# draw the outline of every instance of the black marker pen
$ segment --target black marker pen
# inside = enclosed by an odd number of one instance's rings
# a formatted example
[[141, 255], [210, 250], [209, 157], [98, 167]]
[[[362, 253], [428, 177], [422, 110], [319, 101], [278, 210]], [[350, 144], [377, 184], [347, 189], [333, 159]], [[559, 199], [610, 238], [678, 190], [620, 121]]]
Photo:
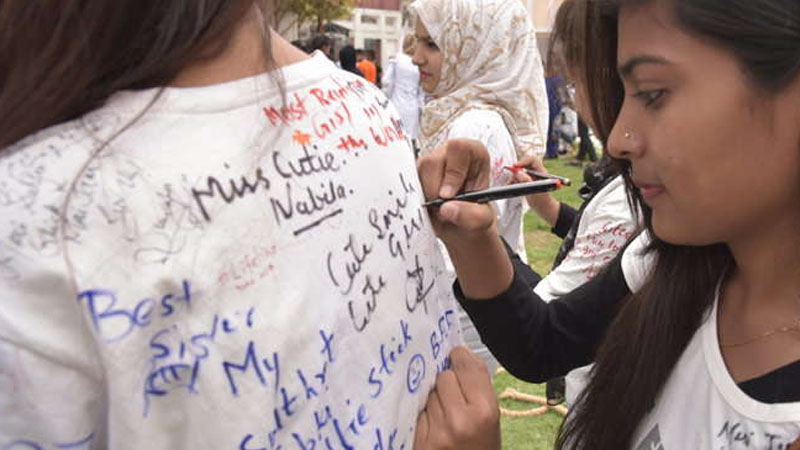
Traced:
[[474, 203], [486, 203], [490, 201], [517, 197], [556, 190], [562, 187], [562, 181], [555, 179], [542, 180], [496, 187], [483, 190], [466, 192], [449, 199], [440, 198], [423, 204], [422, 206], [440, 206], [444, 203], [450, 201], [464, 201]]

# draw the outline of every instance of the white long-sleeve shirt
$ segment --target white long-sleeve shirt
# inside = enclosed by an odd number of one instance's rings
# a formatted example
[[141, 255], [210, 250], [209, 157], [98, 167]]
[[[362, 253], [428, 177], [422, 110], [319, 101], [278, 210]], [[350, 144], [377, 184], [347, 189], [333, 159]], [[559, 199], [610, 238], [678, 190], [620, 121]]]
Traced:
[[419, 139], [419, 121], [425, 95], [420, 86], [419, 70], [413, 63], [410, 56], [399, 52], [389, 63], [382, 81], [384, 92], [394, 105], [398, 111], [406, 131], [412, 139]]

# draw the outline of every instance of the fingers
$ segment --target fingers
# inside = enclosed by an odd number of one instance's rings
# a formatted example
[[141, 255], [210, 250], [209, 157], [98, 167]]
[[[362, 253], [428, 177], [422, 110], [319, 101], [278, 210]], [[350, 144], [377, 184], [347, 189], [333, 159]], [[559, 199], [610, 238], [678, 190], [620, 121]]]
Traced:
[[[490, 178], [490, 168], [488, 152], [480, 142], [466, 139], [450, 140], [430, 154], [420, 158], [417, 165], [418, 172], [426, 201], [430, 201], [440, 197], [451, 198], [459, 192], [488, 188]], [[429, 209], [434, 219], [434, 225], [439, 236], [444, 239], [438, 221], [449, 224], [452, 230], [464, 232], [486, 231], [494, 222], [494, 213], [490, 206], [460, 202], [449, 202], [438, 208]]]
[[427, 412], [430, 424], [440, 424], [445, 423], [445, 415], [442, 402], [438, 393], [438, 385], [430, 392], [426, 408], [426, 412]]
[[[499, 411], [485, 364], [466, 348], [460, 347], [451, 352], [452, 370], [443, 371], [437, 377], [435, 388], [429, 395], [425, 410], [418, 417], [414, 440], [414, 450], [441, 450], [448, 449], [471, 450], [497, 450], [501, 449], [500, 438]], [[478, 392], [469, 392], [470, 396], [484, 396], [483, 400], [468, 403], [465, 394], [474, 389]], [[488, 384], [489, 391], [484, 390]]]
[[530, 155], [524, 157], [517, 161], [514, 167], [523, 167], [539, 172], [544, 173], [548, 173], [541, 159], [535, 156]]
[[520, 183], [534, 181], [532, 177], [531, 177], [525, 172], [520, 170], [520, 171], [515, 172], [513, 175], [513, 181], [516, 183]]
[[445, 405], [444, 410], [444, 415], [449, 416], [449, 412], [453, 410], [462, 410], [466, 404], [466, 400], [460, 383], [454, 371], [450, 370], [446, 370], [437, 375], [436, 384], [436, 390], [440, 399], [442, 404]]
[[444, 176], [445, 162], [445, 157], [446, 147], [440, 147], [430, 154], [419, 158], [417, 162], [417, 169], [421, 184], [423, 189], [423, 193], [426, 201], [430, 201], [439, 197], [439, 193]]
[[429, 441], [430, 427], [429, 418], [426, 410], [424, 410], [419, 414], [416, 426], [414, 438], [414, 443], [413, 450], [425, 450], [427, 447], [427, 442]]
[[[524, 168], [542, 174], [549, 174], [541, 159], [535, 156], [525, 156], [517, 161], [514, 165], [515, 168]], [[517, 170], [514, 174], [513, 180], [517, 183], [533, 181], [534, 177], [530, 176], [525, 170]]]
[[418, 417], [414, 440], [414, 450], [436, 450], [443, 447], [439, 444], [441, 437], [441, 431], [445, 422], [444, 412], [437, 391], [437, 385], [429, 394], [425, 407]]
[[454, 373], [457, 380], [465, 402], [469, 404], [489, 405], [496, 404], [496, 398], [489, 373], [485, 363], [474, 353], [464, 347], [457, 347], [450, 353], [451, 363], [451, 368]]
[[480, 142], [466, 139], [455, 139], [447, 142], [430, 154], [419, 158], [417, 168], [426, 200], [432, 200], [440, 197], [445, 198], [451, 198], [461, 191], [468, 191], [488, 188], [490, 179], [490, 168], [488, 152]]
[[494, 210], [489, 206], [485, 204], [475, 204], [466, 202], [452, 201], [444, 204], [439, 208], [439, 219], [452, 225], [463, 231], [474, 232], [485, 230], [489, 228], [493, 223], [495, 215]]
[[463, 139], [457, 139], [446, 142], [445, 147], [445, 161], [444, 176], [439, 194], [443, 198], [451, 198], [462, 190], [468, 191], [489, 188], [490, 166], [488, 150], [478, 141]]

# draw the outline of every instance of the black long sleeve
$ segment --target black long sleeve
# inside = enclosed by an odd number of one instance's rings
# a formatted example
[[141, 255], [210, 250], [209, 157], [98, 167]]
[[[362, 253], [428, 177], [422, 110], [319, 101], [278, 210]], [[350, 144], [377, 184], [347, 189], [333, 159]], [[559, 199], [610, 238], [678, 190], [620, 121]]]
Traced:
[[454, 286], [455, 294], [477, 328], [483, 341], [502, 365], [517, 378], [538, 383], [554, 377], [563, 375], [570, 370], [591, 363], [597, 347], [618, 309], [618, 305], [630, 292], [622, 273], [620, 253], [607, 268], [590, 281], [565, 296], [547, 303], [534, 293], [532, 288], [541, 278], [513, 254], [514, 277], [509, 290], [490, 300], [470, 301], [465, 298], [457, 281]]
[[[532, 291], [541, 278], [506, 245], [514, 267], [514, 278], [508, 290], [493, 299], [482, 301], [466, 300], [457, 281], [454, 286], [455, 294], [479, 331], [481, 338], [501, 364], [513, 375], [526, 381], [540, 383], [592, 362], [595, 351], [624, 298], [630, 294], [621, 267], [621, 252], [603, 271], [590, 281], [568, 294], [549, 303], [545, 302]], [[796, 361], [766, 374], [738, 384], [749, 397], [765, 403], [787, 403], [800, 401], [800, 388], [796, 382], [800, 369], [800, 361]]]
[[560, 205], [556, 223], [550, 231], [559, 237], [559, 238], [564, 239], [572, 227], [580, 213], [574, 208], [564, 202], [560, 202]]

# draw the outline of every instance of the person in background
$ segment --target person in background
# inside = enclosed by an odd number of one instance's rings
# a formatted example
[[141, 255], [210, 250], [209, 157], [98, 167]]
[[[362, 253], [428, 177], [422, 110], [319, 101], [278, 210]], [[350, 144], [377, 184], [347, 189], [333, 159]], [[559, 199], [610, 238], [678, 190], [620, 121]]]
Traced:
[[554, 124], [553, 131], [559, 140], [558, 143], [559, 148], [558, 153], [562, 156], [573, 151], [573, 144], [578, 134], [577, 124], [578, 116], [571, 103], [565, 102], [561, 108], [561, 110], [555, 120]]
[[[549, 273], [536, 284], [534, 290], [544, 301], [550, 301], [567, 294], [593, 278], [624, 248], [628, 240], [639, 231], [640, 227], [630, 207], [623, 180], [618, 167], [605, 155], [600, 161], [585, 168], [583, 172], [583, 184], [579, 191], [583, 202], [578, 210], [557, 200], [549, 193], [527, 196], [528, 205], [551, 227], [552, 232], [563, 240]], [[555, 405], [565, 400], [572, 406], [586, 384], [590, 365], [573, 370], [565, 377], [555, 377], [546, 382], [546, 396], [548, 404]], [[531, 157], [516, 163], [520, 167], [526, 167], [542, 173], [548, 173], [540, 159]], [[524, 182], [533, 180], [520, 171], [515, 181]]]
[[351, 45], [345, 45], [339, 52], [339, 60], [341, 69], [355, 74], [363, 78], [364, 74], [359, 70], [356, 63], [357, 59], [357, 52], [355, 48]]
[[414, 52], [415, 40], [413, 34], [407, 34], [403, 39], [402, 50], [389, 60], [382, 87], [384, 92], [396, 107], [401, 117], [407, 133], [412, 140], [416, 156], [418, 150], [419, 128], [419, 120], [424, 101], [425, 94], [420, 85], [419, 68], [413, 64], [411, 56]]
[[579, 150], [576, 159], [581, 164], [587, 159], [592, 162], [597, 161], [597, 154], [589, 133], [589, 128], [586, 122], [578, 114], [578, 134], [580, 138]]
[[545, 78], [546, 91], [548, 104], [548, 125], [546, 149], [544, 159], [554, 159], [558, 158], [559, 144], [559, 139], [555, 132], [555, 122], [562, 108], [561, 91], [564, 84], [563, 77], [559, 75], [550, 75]]
[[375, 84], [380, 88], [382, 87], [382, 83], [383, 69], [376, 56], [376, 52], [372, 49], [368, 49], [366, 52], [367, 56], [367, 59], [371, 61], [375, 65], [376, 69], [376, 79]]
[[291, 41], [291, 44], [298, 49], [304, 52], [308, 53], [309, 51], [305, 44], [303, 40], [298, 39], [296, 40]]
[[309, 51], [312, 53], [318, 50], [325, 54], [329, 59], [333, 59], [332, 53], [333, 47], [333, 40], [326, 35], [321, 33], [313, 36], [309, 44]]
[[[536, 41], [535, 32], [527, 12], [521, 3], [504, 0], [418, 0], [409, 7], [416, 20], [415, 33], [417, 44], [412, 60], [419, 67], [422, 89], [433, 97], [424, 107], [420, 130], [421, 155], [427, 154], [451, 139], [461, 138], [477, 140], [490, 149], [492, 164], [491, 185], [496, 186], [509, 184], [514, 176], [503, 167], [514, 165], [519, 159], [529, 155], [541, 155], [544, 151], [547, 120], [547, 104], [542, 63]], [[525, 249], [522, 227], [525, 204], [523, 197], [493, 202], [498, 219], [498, 229], [503, 239], [525, 259]], [[484, 359], [492, 371], [498, 364], [482, 343], [466, 314], [461, 314], [462, 325], [468, 345]]]
[[356, 54], [357, 58], [357, 67], [362, 73], [365, 79], [367, 79], [371, 84], [376, 84], [377, 78], [377, 69], [375, 65], [368, 57], [369, 51], [359, 49]]
[[[551, 231], [563, 240], [549, 273], [536, 284], [534, 291], [547, 302], [567, 294], [592, 279], [609, 262], [614, 259], [629, 239], [641, 228], [631, 210], [619, 168], [607, 155], [596, 164], [587, 166], [583, 172], [583, 184], [578, 192], [583, 202], [578, 210], [557, 200], [550, 192], [526, 197], [529, 206], [551, 227]], [[551, 33], [547, 68], [553, 73], [563, 74], [564, 79], [570, 81], [563, 90], [564, 105], [559, 116], [563, 116], [574, 107], [583, 115], [590, 117], [591, 109], [587, 103], [586, 82], [581, 73], [583, 44], [570, 33], [577, 19], [576, 0], [565, 0], [557, 12]], [[546, 396], [549, 404], [557, 404], [565, 399], [572, 406], [585, 385], [589, 366], [571, 371], [566, 377], [566, 385], [562, 376], [547, 381]], [[548, 173], [540, 158], [527, 157], [517, 163], [518, 167], [526, 167], [542, 173]], [[532, 181], [524, 172], [518, 172], [515, 177], [517, 182]], [[568, 132], [556, 126], [556, 131], [563, 140]], [[601, 136], [608, 136], [611, 130], [607, 127], [598, 131]]]

